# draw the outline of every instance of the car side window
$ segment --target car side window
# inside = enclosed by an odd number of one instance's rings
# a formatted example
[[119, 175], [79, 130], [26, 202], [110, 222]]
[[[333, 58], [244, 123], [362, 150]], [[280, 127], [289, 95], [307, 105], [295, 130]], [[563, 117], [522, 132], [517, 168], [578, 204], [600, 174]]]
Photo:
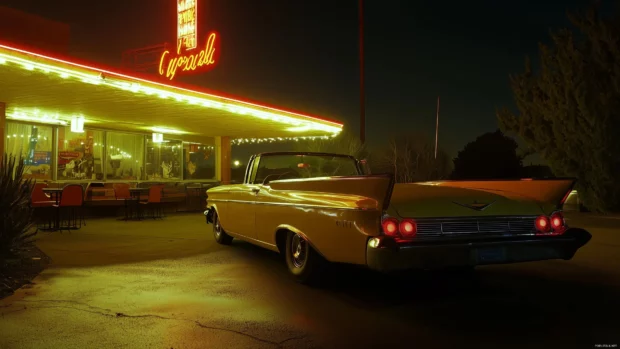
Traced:
[[248, 183], [257, 184], [262, 184], [262, 181], [258, 181], [256, 178], [258, 166], [259, 166], [261, 161], [261, 157], [259, 156], [257, 157], [255, 157], [253, 162], [250, 174], [250, 179]]
[[248, 165], [245, 172], [244, 179], [244, 183], [251, 183], [252, 179], [251, 175], [254, 164], [255, 158], [256, 157], [252, 156]]

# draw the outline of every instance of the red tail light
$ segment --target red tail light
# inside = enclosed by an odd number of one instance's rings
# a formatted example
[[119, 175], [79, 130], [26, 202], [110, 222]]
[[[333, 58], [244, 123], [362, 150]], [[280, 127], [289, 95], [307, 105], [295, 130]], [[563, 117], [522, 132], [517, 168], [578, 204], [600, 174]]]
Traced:
[[551, 231], [552, 230], [551, 223], [548, 217], [546, 216], [540, 216], [536, 218], [535, 226], [536, 224], [536, 229], [540, 232], [547, 233]]
[[417, 227], [416, 222], [412, 219], [405, 219], [400, 222], [399, 227], [400, 232], [403, 237], [407, 238], [411, 238], [415, 236], [417, 232]]
[[561, 212], [557, 212], [551, 215], [551, 225], [554, 230], [556, 230], [564, 227], [565, 223], [563, 215]]
[[390, 217], [383, 220], [382, 223], [383, 232], [387, 235], [390, 236], [398, 236], [399, 234], [399, 223], [397, 219], [395, 218]]

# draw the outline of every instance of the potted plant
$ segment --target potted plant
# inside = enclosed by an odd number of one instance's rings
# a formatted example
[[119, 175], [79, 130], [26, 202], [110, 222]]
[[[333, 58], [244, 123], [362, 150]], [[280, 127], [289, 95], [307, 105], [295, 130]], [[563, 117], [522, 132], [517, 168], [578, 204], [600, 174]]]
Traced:
[[34, 229], [33, 212], [30, 203], [31, 194], [34, 184], [33, 180], [24, 178], [25, 168], [24, 160], [22, 157], [16, 158], [16, 156], [5, 154], [0, 163], [0, 260], [2, 266], [10, 260], [19, 257], [20, 253], [28, 249], [33, 245], [36, 232]]

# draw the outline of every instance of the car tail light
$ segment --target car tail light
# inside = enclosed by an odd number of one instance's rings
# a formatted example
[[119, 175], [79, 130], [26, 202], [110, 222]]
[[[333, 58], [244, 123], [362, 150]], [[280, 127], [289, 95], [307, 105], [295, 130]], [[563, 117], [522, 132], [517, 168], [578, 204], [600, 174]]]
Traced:
[[560, 235], [564, 233], [567, 229], [566, 223], [562, 212], [556, 212], [551, 215], [550, 222], [553, 229], [553, 234], [556, 235]]
[[557, 212], [551, 215], [551, 225], [554, 230], [556, 230], [564, 227], [565, 223], [563, 215], [561, 212]]
[[391, 236], [398, 236], [399, 234], [399, 223], [397, 219], [396, 218], [388, 217], [390, 218], [386, 218], [382, 221], [382, 225], [383, 231], [386, 235]]
[[399, 230], [402, 236], [406, 238], [411, 238], [415, 236], [417, 232], [417, 227], [416, 222], [412, 219], [405, 219], [400, 222], [399, 226]]
[[536, 223], [535, 221], [536, 228], [539, 232], [546, 233], [551, 232], [552, 229], [550, 219], [546, 216], [540, 216], [536, 218]]

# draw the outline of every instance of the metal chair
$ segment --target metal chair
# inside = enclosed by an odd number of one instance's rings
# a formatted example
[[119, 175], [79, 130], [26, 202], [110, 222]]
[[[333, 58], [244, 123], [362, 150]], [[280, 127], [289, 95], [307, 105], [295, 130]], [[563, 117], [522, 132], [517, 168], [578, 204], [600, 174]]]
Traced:
[[163, 204], [162, 200], [164, 185], [154, 185], [149, 188], [149, 193], [147, 202], [140, 202], [140, 204], [146, 205], [146, 207], [151, 209], [151, 217], [154, 219], [163, 217]]
[[130, 185], [127, 183], [115, 183], [113, 186], [114, 191], [116, 200], [124, 202], [125, 216], [125, 220], [131, 219], [132, 214], [132, 207], [134, 203], [138, 203], [136, 199], [132, 197], [130, 190]]
[[[64, 187], [60, 197], [60, 201], [58, 205], [52, 205], [57, 209], [56, 214], [56, 220], [60, 231], [65, 230], [62, 228], [66, 228], [68, 230], [81, 228], [83, 221], [85, 224], [82, 207], [83, 206], [84, 188], [78, 184], [72, 184]], [[68, 226], [62, 227], [61, 212], [64, 208], [68, 215], [67, 220]], [[79, 225], [77, 224], [79, 219]]]

